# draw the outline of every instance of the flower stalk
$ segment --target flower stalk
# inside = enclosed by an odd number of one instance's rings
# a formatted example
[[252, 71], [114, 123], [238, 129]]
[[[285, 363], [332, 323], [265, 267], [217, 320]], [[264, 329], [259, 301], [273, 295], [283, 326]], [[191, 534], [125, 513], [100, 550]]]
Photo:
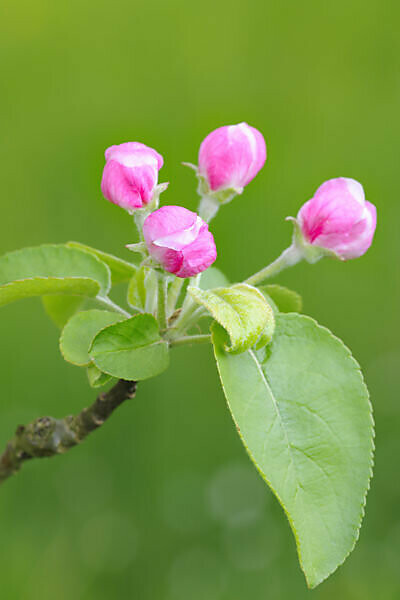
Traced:
[[96, 298], [96, 302], [102, 305], [109, 310], [120, 313], [121, 314], [127, 318], [130, 318], [132, 315], [117, 304], [112, 301], [108, 296], [97, 296]]
[[278, 258], [270, 264], [254, 274], [245, 280], [244, 283], [255, 286], [263, 283], [263, 281], [276, 275], [286, 268], [295, 265], [303, 259], [303, 254], [300, 248], [297, 245], [293, 244], [291, 246], [284, 250]]
[[158, 276], [157, 301], [157, 316], [160, 328], [162, 331], [167, 329], [167, 316], [166, 309], [167, 287], [167, 278], [163, 274], [159, 273]]
[[167, 316], [168, 318], [173, 314], [176, 309], [177, 303], [184, 283], [184, 279], [176, 277], [172, 282], [169, 287], [167, 298]]

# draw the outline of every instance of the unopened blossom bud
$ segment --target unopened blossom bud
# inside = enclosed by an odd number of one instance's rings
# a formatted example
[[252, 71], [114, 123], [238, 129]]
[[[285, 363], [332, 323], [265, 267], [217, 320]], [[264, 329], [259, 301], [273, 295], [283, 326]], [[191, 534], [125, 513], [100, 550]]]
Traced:
[[143, 234], [150, 254], [155, 261], [161, 264], [166, 271], [172, 273], [181, 278], [191, 277], [205, 270], [215, 261], [217, 254], [213, 236], [208, 229], [208, 225], [195, 213], [179, 206], [165, 206], [150, 214], [144, 221]]
[[163, 157], [153, 149], [139, 142], [129, 142], [109, 147], [105, 152], [106, 164], [104, 168], [101, 186], [103, 195], [110, 201], [129, 211], [133, 211], [142, 208], [152, 200], [154, 190], [158, 181], [158, 172], [163, 165]]
[[239, 193], [257, 174], [263, 166], [266, 160], [266, 145], [263, 135], [256, 129], [243, 122], [239, 124], [220, 127], [209, 134], [202, 142], [199, 153], [199, 175], [207, 181], [209, 187], [212, 192], [231, 189]]
[[344, 260], [361, 257], [371, 245], [376, 226], [376, 209], [374, 205], [366, 201], [362, 184], [350, 178], [335, 178], [327, 181], [320, 186], [313, 197], [301, 207], [297, 217], [297, 221], [305, 241], [309, 244], [332, 251], [339, 257]]

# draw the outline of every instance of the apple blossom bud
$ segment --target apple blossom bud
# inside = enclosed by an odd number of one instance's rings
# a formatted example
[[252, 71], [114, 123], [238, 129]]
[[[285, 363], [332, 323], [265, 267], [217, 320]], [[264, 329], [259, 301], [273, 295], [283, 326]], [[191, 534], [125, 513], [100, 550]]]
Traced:
[[366, 201], [362, 185], [353, 179], [341, 177], [327, 181], [320, 186], [313, 197], [301, 207], [297, 217], [297, 221], [305, 241], [311, 245], [329, 250], [343, 260], [357, 258], [364, 254], [371, 245], [376, 226], [376, 209], [374, 205]]
[[197, 214], [179, 206], [165, 206], [150, 214], [144, 221], [143, 230], [144, 238], [150, 254], [154, 260], [161, 264], [166, 271], [172, 273], [181, 278], [191, 277], [205, 270], [215, 261], [217, 254], [213, 235], [208, 231], [208, 226]]
[[110, 201], [131, 212], [144, 206], [151, 202], [158, 179], [158, 171], [163, 165], [163, 157], [153, 149], [139, 142], [128, 142], [109, 147], [105, 153], [106, 160], [101, 185], [103, 195]]
[[199, 153], [199, 175], [207, 180], [211, 192], [230, 189], [235, 190], [237, 194], [242, 192], [243, 187], [253, 179], [263, 166], [266, 160], [266, 145], [263, 135], [256, 129], [243, 122], [239, 124], [220, 127], [209, 134], [202, 142]]

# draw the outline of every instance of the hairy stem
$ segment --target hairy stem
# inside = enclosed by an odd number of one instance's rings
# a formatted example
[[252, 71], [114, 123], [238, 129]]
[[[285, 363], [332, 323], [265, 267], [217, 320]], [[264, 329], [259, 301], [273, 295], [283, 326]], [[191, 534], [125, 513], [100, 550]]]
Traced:
[[39, 458], [50, 457], [67, 452], [71, 448], [79, 444], [93, 431], [100, 427], [123, 402], [134, 397], [136, 390], [136, 382], [121, 380], [107, 392], [99, 395], [93, 404], [76, 415], [70, 415], [62, 419], [56, 419], [52, 417], [41, 417], [26, 426], [22, 425], [18, 426], [15, 435], [8, 443], [0, 459], [0, 483], [4, 482], [7, 478], [19, 471], [24, 463], [33, 458]]
[[187, 336], [180, 338], [175, 339], [170, 342], [171, 347], [179, 346], [189, 344], [191, 345], [194, 344], [211, 343], [211, 334], [200, 334], [198, 335]]
[[[192, 316], [198, 307], [197, 305], [189, 293], [186, 290], [186, 295], [183, 302], [180, 314], [174, 325], [175, 332], [183, 332], [187, 327], [187, 323], [189, 320], [191, 321]], [[199, 287], [202, 273], [200, 273], [195, 276], [189, 279], [188, 286]]]
[[144, 242], [143, 230], [142, 232], [144, 222], [149, 213], [146, 209], [139, 209], [134, 211], [133, 215], [135, 224], [137, 228], [140, 242]]
[[167, 280], [163, 275], [159, 274], [158, 277], [157, 307], [157, 316], [159, 324], [161, 330], [165, 330], [167, 327], [166, 306], [167, 286]]
[[198, 211], [200, 217], [208, 224], [216, 215], [220, 207], [220, 204], [217, 199], [211, 196], [203, 195], [201, 198]]
[[128, 318], [130, 318], [132, 315], [117, 304], [113, 302], [110, 298], [106, 297], [97, 296], [96, 299], [97, 302], [110, 310], [117, 312]]
[[248, 278], [243, 282], [252, 285], [257, 285], [261, 283], [265, 280], [276, 275], [284, 269], [288, 267], [296, 264], [302, 260], [303, 254], [296, 245], [292, 245], [282, 252], [282, 253], [275, 261], [258, 272]]
[[167, 305], [167, 317], [171, 316], [174, 312], [181, 292], [184, 281], [184, 279], [176, 277], [171, 283], [170, 288], [168, 292]]
[[173, 325], [169, 333], [169, 338], [175, 338], [181, 335], [192, 325], [193, 321], [196, 321], [198, 316], [198, 306], [193, 301], [191, 305], [184, 306], [179, 316]]

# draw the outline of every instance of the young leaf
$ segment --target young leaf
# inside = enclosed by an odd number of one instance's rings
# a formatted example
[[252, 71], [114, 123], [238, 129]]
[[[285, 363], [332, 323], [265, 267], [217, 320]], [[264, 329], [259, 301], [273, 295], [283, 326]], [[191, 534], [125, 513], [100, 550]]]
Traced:
[[203, 305], [229, 334], [231, 344], [225, 348], [230, 352], [243, 352], [257, 343], [261, 338], [264, 344], [270, 340], [274, 329], [274, 317], [273, 312], [262, 293], [257, 289], [246, 284], [237, 284], [229, 288], [217, 288], [210, 290], [203, 290], [189, 286], [188, 291], [197, 303]]
[[45, 310], [48, 315], [59, 328], [62, 329], [68, 321], [77, 311], [82, 305], [84, 301], [83, 296], [61, 295], [50, 295], [48, 296], [43, 296], [42, 300]]
[[207, 290], [218, 287], [227, 287], [231, 284], [228, 279], [223, 272], [216, 267], [212, 266], [202, 273], [199, 287], [203, 290]]
[[150, 294], [154, 298], [157, 292], [157, 276], [154, 270], [147, 267], [140, 267], [131, 278], [128, 288], [127, 301], [131, 307], [142, 311], [147, 310], [147, 304], [151, 298], [146, 297]]
[[55, 294], [68, 294], [86, 296], [106, 295], [110, 286], [110, 275], [108, 267], [101, 262], [97, 258], [79, 250], [60, 245], [44, 245], [37, 247], [23, 249], [8, 253], [0, 258], [0, 306], [25, 297]]
[[98, 388], [103, 386], [112, 380], [113, 378], [109, 375], [100, 371], [93, 363], [88, 365], [87, 370], [88, 379], [90, 386], [94, 388]]
[[122, 379], [135, 381], [149, 378], [159, 374], [167, 368], [169, 363], [168, 343], [160, 337], [157, 321], [151, 314], [139, 314], [132, 318], [103, 329], [95, 338], [89, 353], [95, 364], [101, 371]]
[[75, 314], [67, 323], [62, 332], [60, 339], [60, 351], [65, 360], [78, 366], [86, 366], [90, 364], [91, 360], [89, 354], [89, 350], [96, 335], [103, 329], [111, 325], [125, 320], [124, 316], [115, 312], [93, 309]]
[[129, 281], [137, 268], [136, 266], [120, 258], [96, 249], [79, 242], [71, 241], [66, 244], [67, 247], [79, 249], [96, 257], [108, 266], [111, 272], [112, 285]]
[[243, 442], [251, 458], [286, 512], [295, 537], [300, 561], [309, 587], [315, 587], [337, 568], [352, 550], [356, 542], [364, 510], [365, 499], [371, 475], [373, 444], [373, 423], [368, 393], [358, 365], [342, 342], [310, 318], [295, 314], [278, 314], [276, 331], [270, 345], [258, 352], [251, 351], [238, 355], [228, 354], [224, 348], [226, 335], [221, 327], [214, 325], [213, 338], [219, 373], [231, 413]]
[[278, 310], [283, 313], [294, 312], [300, 313], [302, 310], [302, 298], [298, 293], [283, 286], [275, 284], [271, 284], [267, 285], [261, 286], [258, 288], [269, 298], [274, 302]]

